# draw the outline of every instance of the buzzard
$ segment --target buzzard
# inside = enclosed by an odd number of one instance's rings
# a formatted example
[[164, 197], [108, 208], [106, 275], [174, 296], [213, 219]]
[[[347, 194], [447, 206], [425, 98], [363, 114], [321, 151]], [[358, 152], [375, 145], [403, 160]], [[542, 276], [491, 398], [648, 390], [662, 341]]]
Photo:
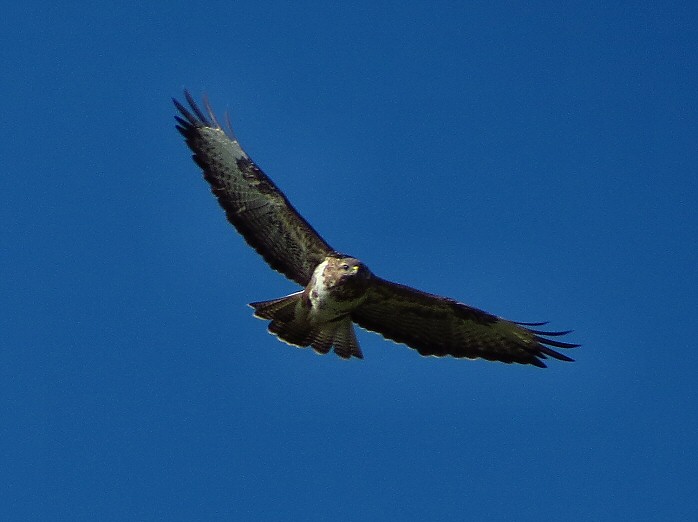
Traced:
[[525, 323], [509, 321], [452, 299], [431, 294], [383, 279], [373, 274], [362, 261], [333, 249], [294, 208], [285, 196], [244, 151], [228, 126], [229, 134], [220, 126], [207, 101], [205, 105], [208, 115], [201, 111], [189, 93], [184, 91], [189, 108], [172, 99], [180, 115], [176, 116], [177, 126], [229, 221], [270, 266], [300, 285], [302, 290], [282, 298], [251, 303], [255, 317], [270, 321], [269, 332], [291, 345], [313, 348], [317, 353], [325, 354], [332, 350], [341, 358], [363, 358], [352, 323], [415, 349], [423, 356], [451, 356], [457, 358], [475, 358], [545, 367], [543, 360], [549, 357], [563, 361], [573, 360], [551, 348], [566, 349], [580, 346], [554, 339], [570, 331], [545, 331], [534, 329], [547, 323]]

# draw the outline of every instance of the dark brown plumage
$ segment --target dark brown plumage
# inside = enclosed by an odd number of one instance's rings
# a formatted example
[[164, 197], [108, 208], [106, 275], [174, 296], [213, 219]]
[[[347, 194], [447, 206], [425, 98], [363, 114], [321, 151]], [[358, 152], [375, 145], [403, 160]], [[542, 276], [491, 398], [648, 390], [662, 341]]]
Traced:
[[208, 116], [200, 110], [189, 93], [184, 91], [190, 109], [173, 100], [181, 116], [176, 116], [177, 126], [229, 220], [270, 266], [301, 285], [303, 290], [285, 297], [251, 304], [257, 317], [271, 321], [269, 331], [291, 345], [310, 346], [318, 353], [327, 353], [332, 349], [342, 358], [363, 357], [353, 329], [353, 323], [415, 349], [422, 355], [477, 358], [545, 367], [543, 360], [549, 357], [564, 361], [573, 361], [552, 348], [568, 349], [579, 346], [550, 338], [566, 335], [568, 331], [542, 331], [533, 329], [545, 323], [518, 323], [506, 320], [448, 298], [430, 294], [376, 277], [360, 260], [335, 252], [301, 216], [278, 188], [245, 153], [236, 139], [226, 134], [206, 104]]

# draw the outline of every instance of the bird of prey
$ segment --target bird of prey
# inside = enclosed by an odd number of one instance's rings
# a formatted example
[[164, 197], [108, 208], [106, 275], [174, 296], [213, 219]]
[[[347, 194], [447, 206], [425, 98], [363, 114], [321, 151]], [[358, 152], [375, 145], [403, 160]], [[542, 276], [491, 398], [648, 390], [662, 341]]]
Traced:
[[206, 100], [206, 115], [196, 104], [189, 92], [184, 92], [189, 108], [172, 99], [180, 115], [176, 116], [177, 126], [229, 221], [270, 266], [300, 285], [302, 290], [281, 298], [251, 303], [255, 317], [270, 321], [268, 331], [286, 343], [300, 347], [312, 347], [318, 354], [326, 354], [332, 350], [341, 358], [364, 358], [353, 328], [353, 323], [393, 341], [407, 345], [425, 356], [447, 356], [545, 366], [543, 359], [550, 357], [563, 361], [573, 360], [551, 348], [566, 349], [580, 346], [554, 339], [570, 331], [542, 331], [535, 328], [547, 323], [524, 323], [509, 321], [452, 299], [428, 293], [380, 278], [372, 273], [362, 261], [334, 250], [296, 210], [275, 184], [252, 160], [241, 147], [228, 124], [228, 134], [218, 122]]

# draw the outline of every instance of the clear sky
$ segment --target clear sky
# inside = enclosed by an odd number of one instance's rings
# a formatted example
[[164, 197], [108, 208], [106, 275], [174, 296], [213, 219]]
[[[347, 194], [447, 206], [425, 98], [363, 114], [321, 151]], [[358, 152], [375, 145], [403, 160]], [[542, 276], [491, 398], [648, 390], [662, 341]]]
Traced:
[[[29, 2], [6, 4], [0, 24], [3, 165], [0, 186], [0, 514], [2, 520], [687, 520], [698, 511], [697, 257], [698, 11], [690, 2], [583, 3], [433, 2], [268, 2]], [[550, 328], [574, 329], [576, 363], [551, 361], [547, 370], [480, 361], [421, 358], [416, 352], [363, 331], [358, 332], [366, 360], [349, 362], [286, 346], [270, 336], [245, 303], [281, 296], [297, 288], [267, 266], [228, 224], [174, 127], [172, 98], [188, 87], [198, 98], [206, 92], [219, 115], [228, 109], [241, 144], [333, 247], [359, 257], [382, 277], [451, 297], [517, 321], [551, 320]]]

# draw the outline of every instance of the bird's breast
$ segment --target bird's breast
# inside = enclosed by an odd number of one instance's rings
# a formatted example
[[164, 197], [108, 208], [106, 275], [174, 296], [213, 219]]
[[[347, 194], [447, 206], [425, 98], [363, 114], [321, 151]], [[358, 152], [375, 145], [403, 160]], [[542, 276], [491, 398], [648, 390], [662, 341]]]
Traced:
[[358, 288], [351, 278], [344, 278], [334, 275], [331, 271], [325, 270], [328, 261], [323, 261], [315, 270], [310, 282], [304, 291], [304, 295], [310, 306], [310, 316], [315, 320], [321, 322], [330, 321], [347, 314], [362, 302], [365, 297], [365, 289]]

